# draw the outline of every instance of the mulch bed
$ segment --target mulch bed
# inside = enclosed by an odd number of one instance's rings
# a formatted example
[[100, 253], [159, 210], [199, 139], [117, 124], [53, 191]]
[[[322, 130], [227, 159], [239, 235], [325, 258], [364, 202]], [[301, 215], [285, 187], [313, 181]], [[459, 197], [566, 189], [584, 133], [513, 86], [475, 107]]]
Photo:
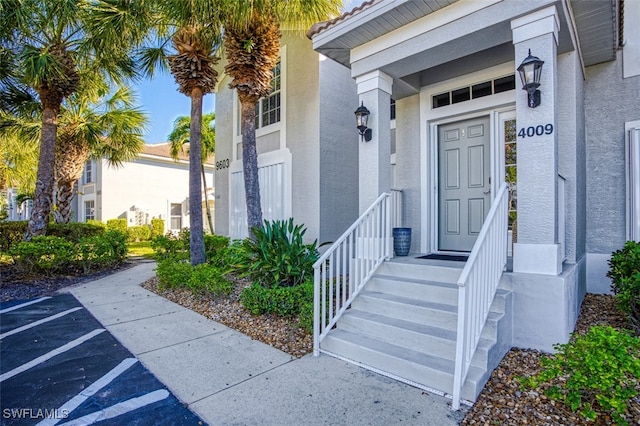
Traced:
[[[540, 371], [540, 359], [543, 355], [540, 351], [521, 349], [511, 349], [493, 373], [473, 407], [468, 410], [461, 425], [526, 425], [545, 426], [568, 425], [611, 425], [613, 420], [602, 414], [596, 422], [586, 422], [583, 418], [567, 409], [563, 404], [550, 400], [541, 392], [530, 390], [522, 390], [517, 378], [534, 374]], [[207, 317], [244, 333], [252, 338], [273, 346], [298, 358], [312, 351], [313, 337], [300, 328], [296, 319], [287, 319], [272, 315], [254, 316], [239, 303], [240, 291], [250, 283], [237, 279], [235, 289], [230, 296], [218, 297], [202, 294], [194, 294], [190, 291], [181, 289], [159, 290], [157, 277], [141, 284], [145, 288]], [[6, 271], [0, 270], [0, 300], [24, 299], [49, 295], [64, 287], [100, 277], [110, 273], [106, 272], [85, 276], [74, 276], [32, 281], [16, 281], [6, 280]], [[630, 328], [627, 320], [617, 307], [614, 296], [588, 294], [583, 302], [575, 332], [583, 334], [593, 325], [610, 325], [617, 328]], [[640, 424], [640, 397], [631, 402], [630, 424]], [[121, 268], [131, 267], [135, 262], [126, 262]]]

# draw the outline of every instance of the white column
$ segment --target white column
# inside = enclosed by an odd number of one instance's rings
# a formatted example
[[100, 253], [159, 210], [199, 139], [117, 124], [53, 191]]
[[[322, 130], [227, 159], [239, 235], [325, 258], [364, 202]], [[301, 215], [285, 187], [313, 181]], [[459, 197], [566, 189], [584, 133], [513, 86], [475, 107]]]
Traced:
[[382, 192], [390, 192], [391, 186], [390, 146], [391, 141], [390, 122], [390, 100], [392, 84], [392, 78], [381, 71], [375, 71], [356, 78], [359, 100], [370, 112], [368, 126], [372, 131], [372, 140], [368, 142], [359, 140], [359, 213], [364, 212]]
[[516, 106], [518, 138], [517, 142], [518, 228], [518, 242], [514, 245], [513, 272], [533, 273], [557, 275], [562, 271], [562, 260], [557, 232], [558, 219], [557, 168], [557, 45], [559, 26], [558, 14], [555, 5], [511, 21], [515, 54], [516, 69], [527, 56], [529, 52], [544, 61], [540, 82], [541, 104], [535, 108], [529, 108], [526, 91], [522, 89], [517, 76]]

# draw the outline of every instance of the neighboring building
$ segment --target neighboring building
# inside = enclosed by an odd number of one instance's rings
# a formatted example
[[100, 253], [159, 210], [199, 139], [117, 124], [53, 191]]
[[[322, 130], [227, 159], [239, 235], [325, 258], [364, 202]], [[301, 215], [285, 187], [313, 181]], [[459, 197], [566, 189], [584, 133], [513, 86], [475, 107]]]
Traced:
[[[348, 69], [313, 51], [310, 40], [298, 32], [283, 31], [281, 58], [275, 70], [271, 96], [261, 99], [256, 118], [258, 159], [263, 216], [265, 220], [293, 218], [308, 227], [307, 236], [320, 242], [334, 241], [358, 216], [357, 134], [353, 133], [353, 112], [357, 99], [355, 82], [351, 80]], [[222, 74], [216, 94], [216, 158], [218, 167], [216, 173], [216, 232], [234, 238], [244, 238], [248, 235], [242, 166], [242, 146], [239, 117], [239, 101], [235, 92], [228, 87], [230, 77]]]
[[[169, 156], [170, 143], [144, 145], [144, 149], [135, 160], [123, 163], [121, 167], [109, 166], [106, 160], [87, 162], [82, 177], [77, 184], [77, 195], [74, 199], [74, 209], [76, 221], [83, 222], [90, 219], [105, 222], [110, 219], [126, 218], [128, 226], [132, 226], [150, 224], [152, 218], [162, 218], [165, 222], [165, 231], [176, 231], [189, 226], [188, 185], [189, 162], [187, 156], [181, 156], [177, 162]], [[214, 199], [214, 167], [213, 158], [205, 164], [205, 173], [209, 202], [213, 211]], [[208, 228], [203, 195], [203, 210], [205, 229]]]
[[[640, 26], [640, 1], [521, 0], [370, 0], [338, 18], [314, 26], [309, 32], [316, 56], [301, 41], [296, 47], [285, 41], [282, 63], [289, 64], [282, 104], [287, 106], [283, 130], [294, 124], [301, 132], [279, 132], [274, 146], [290, 151], [285, 170], [300, 171], [284, 183], [286, 201], [296, 207], [278, 213], [310, 226], [309, 237], [323, 241], [324, 220], [347, 230], [354, 202], [361, 214], [381, 195], [397, 188], [402, 191], [402, 224], [412, 229], [411, 253], [442, 256], [444, 260], [383, 258], [379, 268], [372, 257], [382, 249], [387, 221], [373, 222], [320, 271], [321, 282], [332, 289], [348, 278], [351, 286], [334, 294], [347, 294], [351, 310], [340, 309], [340, 298], [330, 299], [326, 317], [338, 320], [321, 326], [318, 349], [421, 386], [474, 400], [503, 354], [513, 346], [553, 351], [553, 344], [566, 342], [574, 328], [585, 292], [609, 292], [610, 283], [606, 276], [608, 256], [628, 239], [640, 240]], [[221, 88], [217, 100], [218, 124], [224, 107], [228, 109], [224, 136], [218, 146], [239, 171], [236, 101], [231, 91]], [[506, 272], [495, 258], [483, 263], [473, 286], [464, 279], [473, 262], [446, 261], [453, 255], [481, 259], [487, 251], [510, 257]], [[522, 88], [518, 68], [527, 60], [543, 60], [539, 81], [534, 83], [531, 97]], [[468, 342], [459, 340], [468, 325], [457, 320], [478, 316], [477, 309], [459, 306], [460, 299], [490, 308]], [[362, 103], [368, 110], [372, 139], [366, 143], [358, 138], [352, 111]], [[217, 171], [219, 201], [244, 195], [241, 187], [227, 181], [228, 171]], [[497, 290], [487, 290], [483, 303], [472, 292], [493, 280], [487, 272], [498, 262]], [[488, 216], [500, 193], [505, 193], [504, 209]], [[227, 202], [221, 214], [234, 217], [241, 207]], [[271, 141], [264, 136], [257, 145], [265, 160]], [[327, 169], [326, 153], [337, 153], [338, 167]], [[358, 97], [344, 96], [355, 80]], [[324, 196], [330, 189], [335, 196], [326, 208]], [[475, 246], [481, 232], [492, 237]], [[504, 228], [491, 226], [504, 216]], [[352, 275], [366, 277], [360, 281], [351, 285]], [[295, 80], [306, 76], [308, 80], [295, 87]], [[536, 108], [536, 88], [542, 93]], [[305, 190], [294, 190], [302, 181]]]

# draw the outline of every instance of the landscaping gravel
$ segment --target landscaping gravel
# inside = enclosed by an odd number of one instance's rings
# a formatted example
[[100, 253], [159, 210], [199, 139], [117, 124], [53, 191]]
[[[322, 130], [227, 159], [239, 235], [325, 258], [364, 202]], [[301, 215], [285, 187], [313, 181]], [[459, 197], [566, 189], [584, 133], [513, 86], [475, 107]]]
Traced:
[[[540, 370], [540, 359], [543, 354], [539, 351], [523, 349], [511, 349], [493, 373], [473, 407], [468, 411], [461, 425], [533, 425], [537, 426], [574, 425], [608, 425], [613, 424], [609, 417], [601, 415], [596, 422], [586, 422], [583, 418], [567, 409], [564, 405], [547, 398], [540, 390], [523, 390], [516, 378], [534, 374]], [[196, 295], [185, 289], [159, 290], [157, 277], [142, 284], [143, 287], [205, 316], [297, 357], [310, 353], [312, 349], [312, 336], [300, 328], [296, 319], [287, 319], [272, 315], [255, 316], [243, 308], [239, 301], [240, 291], [250, 283], [240, 280], [236, 281], [235, 289], [231, 295], [223, 297], [214, 297], [203, 294]], [[575, 333], [584, 334], [592, 325], [610, 325], [617, 328], [629, 328], [625, 316], [618, 310], [613, 296], [588, 294], [583, 302]], [[89, 277], [68, 277], [24, 283], [2, 282], [0, 289], [0, 301], [37, 297], [52, 294], [58, 289], [104, 275], [104, 273]], [[640, 397], [636, 397], [630, 404], [629, 423], [640, 425]], [[131, 266], [130, 262], [123, 267]]]

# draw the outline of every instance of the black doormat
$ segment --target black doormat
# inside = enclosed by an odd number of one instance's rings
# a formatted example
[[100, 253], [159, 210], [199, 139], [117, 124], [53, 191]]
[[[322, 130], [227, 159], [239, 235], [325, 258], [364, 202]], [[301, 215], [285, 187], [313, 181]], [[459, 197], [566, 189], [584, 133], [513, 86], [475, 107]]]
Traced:
[[466, 262], [469, 256], [459, 255], [437, 254], [430, 254], [424, 256], [416, 257], [419, 259], [437, 260], [458, 261], [462, 261]]

